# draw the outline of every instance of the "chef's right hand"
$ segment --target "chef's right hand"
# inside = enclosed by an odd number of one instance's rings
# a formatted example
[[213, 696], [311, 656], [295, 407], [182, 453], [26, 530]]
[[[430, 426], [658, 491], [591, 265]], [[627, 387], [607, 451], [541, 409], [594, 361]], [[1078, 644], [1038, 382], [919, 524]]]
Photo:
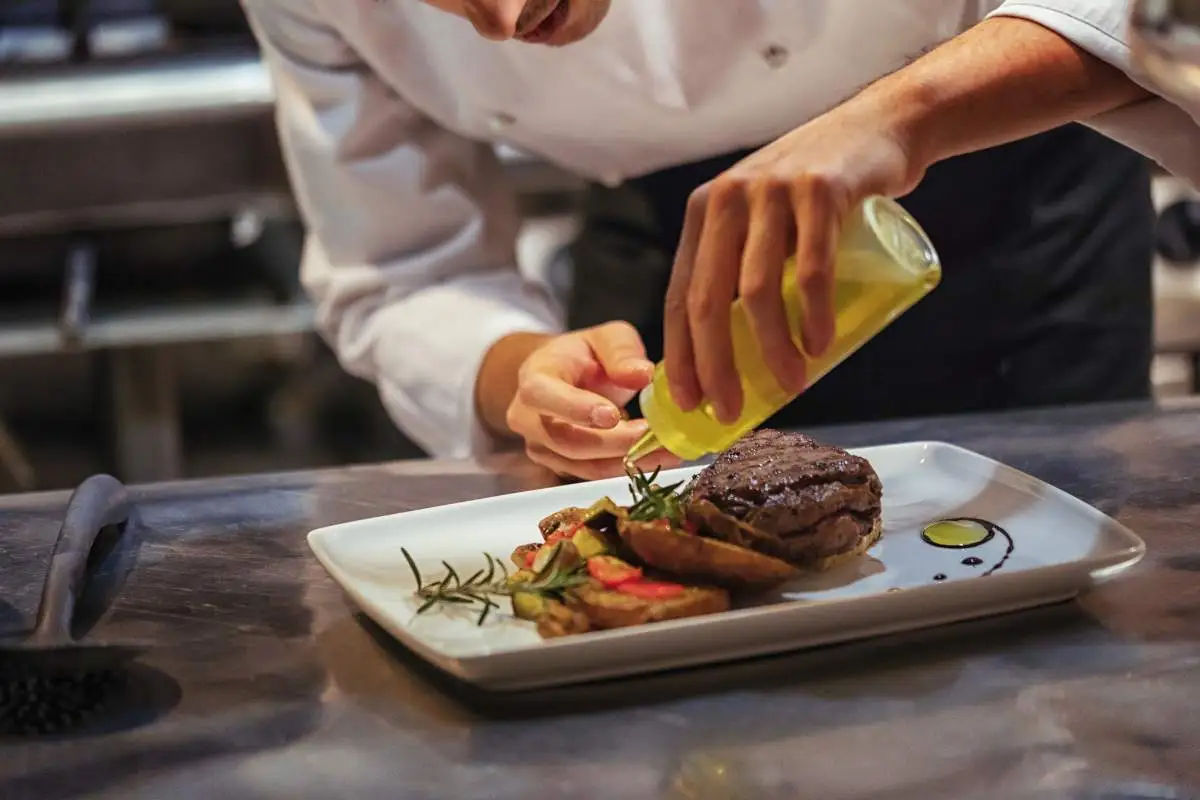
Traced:
[[[652, 380], [654, 367], [636, 330], [627, 322], [612, 322], [547, 339], [521, 363], [514, 397], [506, 412], [506, 426], [524, 440], [528, 458], [560, 474], [592, 480], [624, 474], [623, 460], [629, 448], [648, 431], [644, 420], [625, 420], [622, 408]], [[662, 450], [641, 461], [638, 466], [645, 471], [678, 465], [679, 460]]]

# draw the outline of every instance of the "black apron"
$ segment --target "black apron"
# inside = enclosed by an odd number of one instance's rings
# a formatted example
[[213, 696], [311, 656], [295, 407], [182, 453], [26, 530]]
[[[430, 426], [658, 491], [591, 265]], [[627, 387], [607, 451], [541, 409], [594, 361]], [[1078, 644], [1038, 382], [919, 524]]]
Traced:
[[[919, 188], [899, 201], [922, 223], [943, 259], [942, 285], [771, 420], [774, 425], [806, 425], [1148, 397], [1153, 315], [1151, 265], [1155, 215], [1150, 196], [1150, 170], [1143, 157], [1081, 125], [1069, 125], [1022, 141], [947, 160], [930, 169]], [[568, 251], [573, 270], [567, 320], [573, 329], [625, 318], [641, 332], [653, 361], [661, 358], [664, 295], [689, 193], [747, 155], [745, 151], [663, 170], [614, 187], [590, 186], [585, 196], [583, 229]]]

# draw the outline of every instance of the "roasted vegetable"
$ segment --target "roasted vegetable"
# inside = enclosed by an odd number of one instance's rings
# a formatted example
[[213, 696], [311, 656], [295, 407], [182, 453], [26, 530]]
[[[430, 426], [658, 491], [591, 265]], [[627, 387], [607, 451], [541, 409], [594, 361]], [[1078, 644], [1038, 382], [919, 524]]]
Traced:
[[586, 518], [588, 510], [580, 507], [567, 507], [551, 514], [539, 521], [538, 526], [540, 532], [545, 540], [565, 527], [572, 526], [581, 522]]
[[527, 569], [531, 567], [534, 558], [539, 550], [543, 545], [540, 543], [532, 543], [516, 547], [510, 557], [511, 562], [520, 569]]
[[514, 573], [506, 579], [506, 588], [510, 590], [533, 581], [535, 575], [531, 570], [526, 568], [518, 571]]
[[513, 612], [516, 617], [535, 622], [542, 616], [547, 613], [548, 601], [546, 597], [540, 593], [527, 591], [515, 591], [511, 598]]
[[610, 497], [604, 497], [586, 510], [583, 521], [587, 526], [601, 533], [616, 535], [617, 531], [617, 523], [627, 515], [626, 511], [620, 507]]
[[628, 582], [641, 579], [643, 574], [641, 569], [612, 556], [598, 556], [587, 560], [587, 569], [590, 576], [608, 588], [614, 588]]
[[639, 559], [649, 566], [681, 579], [707, 582], [732, 588], [748, 588], [763, 589], [780, 584], [797, 574], [795, 568], [783, 561], [748, 549], [692, 533], [679, 532], [665, 521], [646, 522], [628, 521], [621, 525], [621, 537]]
[[586, 559], [611, 553], [613, 548], [606, 535], [588, 526], [583, 526], [578, 529], [571, 538], [572, 543], [582, 558]]
[[540, 547], [530, 566], [538, 580], [549, 576], [555, 573], [569, 573], [575, 570], [583, 564], [583, 560], [572, 542], [564, 540]]

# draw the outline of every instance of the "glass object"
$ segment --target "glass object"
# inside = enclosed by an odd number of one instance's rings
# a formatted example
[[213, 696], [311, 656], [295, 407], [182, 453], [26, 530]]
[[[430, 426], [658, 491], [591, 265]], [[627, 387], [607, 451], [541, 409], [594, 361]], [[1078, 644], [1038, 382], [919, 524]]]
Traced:
[[[835, 339], [823, 356], [808, 359], [808, 386], [812, 385], [937, 286], [941, 276], [940, 261], [931, 242], [915, 220], [893, 200], [877, 196], [866, 199], [845, 223], [836, 254], [834, 299], [836, 315]], [[708, 402], [689, 412], [682, 411], [671, 398], [662, 364], [657, 365], [652, 383], [643, 390], [638, 400], [651, 431], [629, 451], [626, 460], [630, 465], [661, 447], [688, 461], [723, 450], [762, 423], [797, 396], [780, 388], [766, 365], [740, 301], [735, 301], [731, 316], [734, 356], [744, 392], [741, 416], [729, 426], [718, 421]], [[802, 310], [796, 282], [794, 261], [788, 261], [781, 287], [792, 335], [798, 343]]]

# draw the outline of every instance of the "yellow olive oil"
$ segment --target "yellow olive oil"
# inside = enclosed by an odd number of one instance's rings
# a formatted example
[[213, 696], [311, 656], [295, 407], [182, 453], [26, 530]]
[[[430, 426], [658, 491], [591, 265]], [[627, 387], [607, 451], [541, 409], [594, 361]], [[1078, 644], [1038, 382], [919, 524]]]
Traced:
[[[879, 196], [867, 199], [845, 223], [836, 255], [834, 299], [836, 316], [835, 338], [822, 356], [808, 359], [807, 389], [937, 286], [941, 277], [940, 261], [932, 244], [917, 222], [894, 201]], [[686, 413], [671, 398], [663, 364], [657, 366], [651, 384], [643, 390], [638, 401], [651, 431], [629, 451], [626, 460], [630, 465], [661, 447], [687, 461], [725, 450], [798, 396], [781, 389], [765, 363], [740, 299], [733, 304], [731, 318], [734, 357], [744, 394], [741, 416], [732, 425], [720, 423], [708, 402]], [[785, 267], [781, 289], [793, 339], [799, 344], [802, 303], [797, 289], [794, 260]]]
[[963, 549], [975, 547], [990, 541], [994, 535], [994, 531], [982, 522], [968, 519], [939, 520], [924, 527], [921, 535], [923, 540], [934, 546], [951, 549]]

